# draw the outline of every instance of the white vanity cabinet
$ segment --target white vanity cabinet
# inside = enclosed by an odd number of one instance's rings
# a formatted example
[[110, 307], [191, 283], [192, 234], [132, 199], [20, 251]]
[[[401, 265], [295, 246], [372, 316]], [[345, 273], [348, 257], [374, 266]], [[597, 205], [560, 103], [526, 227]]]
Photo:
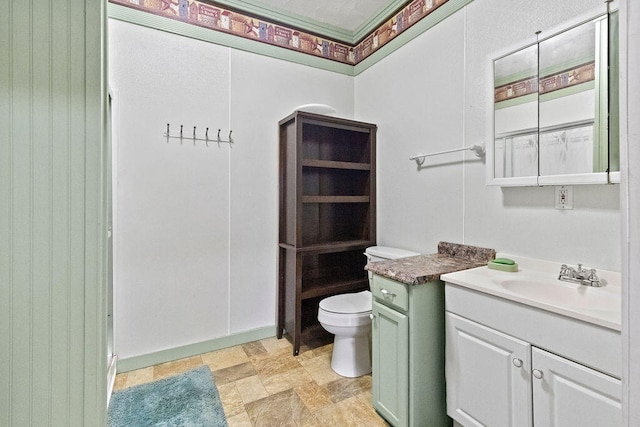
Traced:
[[509, 336], [451, 313], [445, 314], [446, 341], [447, 413], [464, 426], [490, 426], [494, 427], [521, 426], [530, 426], [532, 417], [531, 403], [531, 346], [526, 342]]
[[621, 397], [622, 391], [618, 361], [621, 348], [619, 332], [545, 312], [537, 309], [449, 284], [445, 287], [447, 312], [445, 316], [446, 348], [447, 414], [463, 426], [517, 426], [594, 427], [622, 425]]
[[594, 426], [622, 426], [622, 418], [621, 402], [622, 392], [621, 381], [617, 379], [535, 347], [532, 350], [532, 360], [534, 426], [578, 426], [583, 427]]

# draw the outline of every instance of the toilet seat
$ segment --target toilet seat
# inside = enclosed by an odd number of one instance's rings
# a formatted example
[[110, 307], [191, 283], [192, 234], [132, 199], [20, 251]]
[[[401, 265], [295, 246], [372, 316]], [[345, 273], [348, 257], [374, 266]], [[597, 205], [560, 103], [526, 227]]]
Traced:
[[[337, 374], [347, 377], [358, 377], [371, 372], [371, 349], [370, 345], [372, 324], [372, 293], [368, 290], [359, 292], [337, 295], [325, 298], [319, 302], [317, 319], [323, 328], [328, 332], [335, 335], [331, 359], [331, 367]], [[372, 262], [418, 255], [417, 253], [386, 247], [377, 246], [367, 248], [365, 252], [368, 262]], [[371, 290], [372, 271], [368, 271], [368, 277]]]
[[371, 332], [372, 294], [369, 290], [356, 293], [350, 293], [332, 296], [324, 299], [319, 303], [317, 319], [325, 330], [335, 335], [331, 360], [331, 367], [338, 374], [347, 377], [357, 377], [371, 372], [370, 342]]
[[361, 292], [336, 295], [323, 299], [319, 304], [319, 308], [324, 311], [329, 313], [346, 315], [369, 314], [372, 308], [372, 293], [366, 290]]
[[370, 325], [371, 321], [370, 315], [372, 308], [372, 295], [370, 291], [362, 291], [362, 292], [337, 295], [323, 299], [319, 305], [318, 316], [318, 320], [322, 323], [336, 327], [350, 327]]

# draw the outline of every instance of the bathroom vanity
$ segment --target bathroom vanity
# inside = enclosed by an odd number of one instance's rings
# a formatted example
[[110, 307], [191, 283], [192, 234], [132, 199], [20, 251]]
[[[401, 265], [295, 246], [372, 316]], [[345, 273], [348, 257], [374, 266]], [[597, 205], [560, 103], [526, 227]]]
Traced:
[[622, 347], [620, 329], [620, 273], [597, 271], [604, 286], [592, 287], [558, 280], [559, 263], [519, 259], [519, 272], [497, 271], [482, 267], [444, 275], [446, 302], [446, 374], [447, 414], [462, 425], [521, 426], [588, 426], [622, 425], [621, 398]]
[[441, 274], [484, 265], [496, 255], [494, 250], [440, 242], [437, 254], [421, 255], [393, 260], [368, 263], [366, 269], [373, 273], [371, 289], [373, 294], [372, 321], [372, 398], [375, 409], [393, 426], [447, 426], [452, 424], [445, 410], [444, 357], [444, 284], [440, 279]]

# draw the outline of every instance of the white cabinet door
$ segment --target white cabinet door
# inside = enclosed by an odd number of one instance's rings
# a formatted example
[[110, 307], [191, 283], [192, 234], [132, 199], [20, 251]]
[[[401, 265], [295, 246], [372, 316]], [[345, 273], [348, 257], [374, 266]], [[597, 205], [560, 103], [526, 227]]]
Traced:
[[465, 427], [474, 426], [511, 427], [532, 425], [531, 392], [531, 351], [528, 343], [447, 312], [445, 320], [446, 328], [446, 368], [447, 414]]
[[408, 415], [409, 402], [408, 398], [409, 384], [409, 374], [408, 317], [374, 300], [373, 305], [372, 338], [373, 342], [372, 361], [372, 398], [375, 409], [392, 425], [396, 427], [403, 427], [408, 425]]
[[621, 381], [599, 372], [542, 350], [533, 347], [533, 368], [534, 422], [536, 427], [554, 426], [559, 427], [589, 427], [622, 426], [621, 396], [622, 392]]

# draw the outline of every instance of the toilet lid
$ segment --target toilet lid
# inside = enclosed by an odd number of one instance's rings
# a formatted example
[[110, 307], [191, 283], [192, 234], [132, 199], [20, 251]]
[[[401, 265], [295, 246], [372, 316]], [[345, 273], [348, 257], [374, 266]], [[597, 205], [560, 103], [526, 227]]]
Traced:
[[357, 293], [350, 293], [337, 295], [326, 298], [320, 302], [319, 307], [324, 311], [342, 314], [350, 314], [365, 313], [371, 311], [372, 307], [372, 295], [370, 291], [364, 291]]

